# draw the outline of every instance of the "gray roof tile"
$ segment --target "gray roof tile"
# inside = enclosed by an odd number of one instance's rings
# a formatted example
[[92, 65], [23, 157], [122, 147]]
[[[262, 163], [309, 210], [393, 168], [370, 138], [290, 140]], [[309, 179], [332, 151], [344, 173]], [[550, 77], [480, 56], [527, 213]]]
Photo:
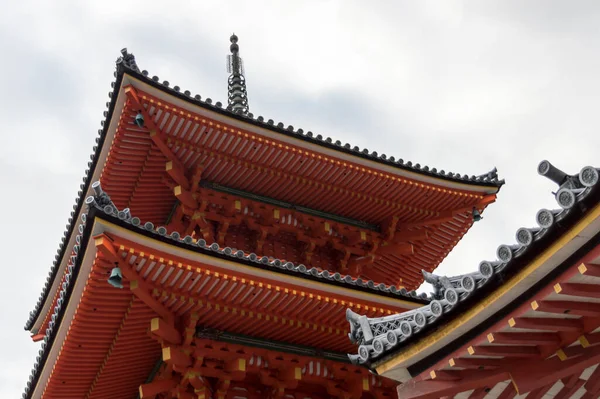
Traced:
[[[359, 345], [357, 354], [348, 355], [353, 363], [369, 365], [375, 360], [415, 341], [426, 331], [438, 325], [447, 315], [466, 308], [465, 301], [491, 282], [496, 281], [507, 273], [518, 267], [520, 257], [530, 251], [541, 250], [546, 247], [547, 243], [539, 244], [543, 238], [559, 227], [560, 221], [572, 215], [582, 215], [585, 208], [578, 205], [587, 200], [598, 202], [597, 195], [591, 196], [592, 192], [598, 192], [599, 169], [585, 166], [578, 175], [567, 175], [554, 168], [554, 174], [548, 177], [561, 185], [554, 196], [561, 209], [552, 210], [542, 209], [535, 215], [539, 227], [518, 229], [515, 235], [517, 244], [500, 245], [496, 252], [497, 260], [481, 262], [477, 271], [468, 274], [450, 277], [440, 276], [424, 272], [425, 281], [433, 285], [434, 292], [430, 298], [431, 302], [417, 309], [381, 318], [370, 318], [359, 315], [348, 309], [347, 316], [351, 331], [349, 335], [350, 340]], [[540, 163], [540, 174], [547, 176], [545, 171], [551, 169], [547, 160]]]

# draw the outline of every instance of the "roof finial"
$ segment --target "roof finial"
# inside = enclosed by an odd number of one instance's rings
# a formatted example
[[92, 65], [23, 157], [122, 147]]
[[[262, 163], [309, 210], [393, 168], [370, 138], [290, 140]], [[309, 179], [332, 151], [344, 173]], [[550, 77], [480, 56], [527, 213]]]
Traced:
[[227, 66], [227, 70], [230, 74], [228, 81], [228, 100], [229, 108], [234, 112], [244, 114], [248, 113], [249, 109], [246, 88], [244, 73], [243, 62], [239, 54], [238, 38], [234, 33], [230, 38], [231, 43], [230, 47], [231, 55], [227, 56], [228, 65]]

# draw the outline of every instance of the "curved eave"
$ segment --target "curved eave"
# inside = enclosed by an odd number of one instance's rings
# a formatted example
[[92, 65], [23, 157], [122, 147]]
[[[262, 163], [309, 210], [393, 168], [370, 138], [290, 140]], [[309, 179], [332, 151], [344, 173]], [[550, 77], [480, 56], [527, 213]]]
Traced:
[[123, 237], [139, 243], [148, 247], [156, 247], [168, 253], [181, 256], [186, 253], [190, 256], [194, 255], [212, 258], [231, 264], [231, 268], [247, 267], [251, 274], [257, 273], [257, 279], [273, 276], [282, 281], [288, 279], [296, 281], [299, 286], [314, 283], [324, 291], [334, 291], [342, 295], [409, 309], [420, 306], [428, 302], [413, 291], [409, 292], [394, 287], [377, 285], [372, 282], [332, 273], [314, 268], [303, 268], [292, 263], [273, 258], [257, 257], [253, 259], [252, 254], [246, 254], [240, 255], [229, 248], [220, 248], [215, 244], [206, 244], [202, 246], [197, 243], [185, 243], [184, 237], [175, 238], [158, 234], [154, 228], [150, 229], [143, 226], [135, 226], [112, 215], [108, 215], [99, 209], [94, 209], [92, 214], [108, 222], [120, 231]]
[[190, 97], [189, 92], [182, 93], [150, 78], [125, 62], [118, 60], [115, 75], [116, 81], [111, 84], [113, 89], [109, 94], [110, 102], [108, 102], [101, 128], [98, 133], [92, 155], [67, 225], [63, 240], [59, 246], [56, 256], [36, 305], [29, 315], [24, 328], [36, 334], [49, 315], [50, 308], [55, 301], [62, 279], [56, 277], [64, 275], [74, 243], [74, 227], [73, 220], [81, 215], [83, 201], [90, 191], [90, 182], [99, 180], [103, 164], [110, 146], [104, 143], [111, 142], [119, 120], [112, 119], [115, 109], [121, 109], [124, 102], [123, 86], [134, 82], [154, 90], [157, 95], [168, 96], [187, 109], [209, 113], [213, 117], [230, 123], [234, 121], [244, 128], [253, 130], [260, 134], [302, 144], [313, 151], [329, 154], [336, 157], [346, 157], [353, 161], [360, 160], [365, 166], [419, 181], [452, 189], [489, 194], [496, 194], [505, 181], [498, 180], [495, 169], [487, 174], [479, 176], [464, 177], [438, 172], [428, 168], [397, 161], [363, 150], [350, 149], [335, 143], [329, 138], [324, 139], [303, 133], [302, 129], [285, 129], [281, 126], [263, 122], [264, 118], [238, 114], [211, 104], [208, 100], [204, 101]]
[[192, 97], [188, 91], [181, 93], [178, 86], [170, 87], [131, 68], [125, 68], [126, 74], [131, 78], [130, 82], [135, 86], [142, 87], [149, 92], [191, 112], [195, 112], [223, 123], [229, 123], [238, 128], [248, 130], [260, 135], [303, 147], [309, 150], [337, 158], [359, 163], [367, 167], [425, 183], [453, 189], [490, 194], [497, 193], [505, 181], [499, 180], [495, 168], [489, 172], [476, 176], [461, 175], [432, 168], [398, 160], [393, 157], [388, 158], [385, 154], [380, 155], [376, 152], [370, 152], [366, 149], [352, 148], [348, 145], [342, 145], [339, 141], [335, 142], [330, 138], [323, 138], [319, 135], [314, 136], [309, 132], [305, 133], [302, 129], [295, 130], [290, 126], [286, 129], [282, 123], [277, 124], [265, 122], [263, 117], [254, 118], [252, 114], [247, 115], [235, 113], [213, 104], [209, 98], [205, 101]]
[[[46, 333], [23, 398], [40, 398], [46, 387], [39, 383], [47, 381], [55, 370], [55, 363], [62, 353], [62, 344], [66, 338], [79, 307], [79, 303], [88, 286], [87, 278], [97, 258], [94, 246], [95, 238], [102, 234], [114, 234], [141, 245], [146, 244], [147, 248], [153, 248], [180, 259], [186, 258], [200, 260], [204, 264], [229, 269], [233, 273], [255, 274], [258, 280], [266, 278], [295, 283], [315, 295], [319, 293], [331, 293], [335, 296], [343, 296], [352, 300], [356, 303], [369, 303], [375, 312], [379, 312], [381, 307], [396, 309], [407, 309], [419, 306], [417, 302], [395, 297], [390, 293], [375, 294], [366, 286], [351, 287], [351, 284], [331, 281], [324, 276], [310, 275], [299, 277], [297, 272], [287, 269], [279, 268], [275, 259], [268, 265], [241, 258], [222, 249], [218, 250], [193, 246], [177, 239], [160, 236], [157, 232], [133, 226], [118, 218], [104, 213], [100, 209], [92, 208], [82, 220], [78, 233], [80, 245], [76, 262], [69, 268], [67, 281], [61, 286], [59, 299], [52, 312], [53, 316]], [[101, 293], [114, 293], [111, 303], [118, 300], [121, 306], [111, 314], [111, 321], [121, 312], [126, 313], [128, 304], [132, 306], [130, 290], [116, 290], [106, 283], [106, 287], [100, 289]], [[305, 341], [309, 342], [314, 334], [320, 336], [326, 333], [305, 334]], [[144, 310], [140, 317], [149, 320], [150, 315]], [[154, 363], [147, 359], [145, 364], [148, 368]], [[343, 342], [347, 342], [344, 334], [339, 334]], [[327, 348], [328, 342], [325, 338], [321, 341]], [[112, 340], [107, 338], [105, 344], [109, 345]], [[93, 300], [93, 307], [99, 301]], [[78, 314], [85, 312], [83, 307]], [[156, 283], [163, 279], [159, 276]], [[100, 275], [106, 275], [104, 270]]]
[[439, 318], [433, 325], [412, 337], [409, 342], [375, 361], [371, 366], [381, 375], [402, 381], [430, 366], [432, 362], [459, 346], [462, 341], [469, 338], [496, 321], [495, 315], [508, 311], [521, 303], [520, 297], [530, 297], [530, 292], [535, 292], [545, 287], [551, 279], [589, 251], [589, 246], [596, 246], [600, 238], [600, 192], [596, 186], [592, 193], [570, 210], [539, 240], [533, 243], [524, 255], [515, 259], [508, 264], [503, 279], [495, 279], [478, 290], [466, 300], [462, 302], [449, 314]]
[[57, 294], [61, 279], [57, 278], [60, 272], [64, 274], [75, 241], [77, 222], [84, 209], [84, 201], [90, 191], [91, 182], [98, 180], [102, 171], [103, 160], [105, 160], [110, 146], [104, 143], [111, 142], [118, 123], [112, 117], [116, 109], [120, 109], [124, 103], [123, 95], [119, 94], [124, 75], [122, 67], [115, 75], [116, 80], [111, 85], [114, 89], [108, 93], [110, 101], [106, 103], [107, 109], [104, 113], [104, 119], [101, 123], [102, 128], [98, 132], [90, 159], [81, 184], [65, 231], [46, 281], [39, 298], [24, 326], [25, 330], [36, 332], [42, 321], [40, 317], [48, 314], [52, 301], [53, 295]]

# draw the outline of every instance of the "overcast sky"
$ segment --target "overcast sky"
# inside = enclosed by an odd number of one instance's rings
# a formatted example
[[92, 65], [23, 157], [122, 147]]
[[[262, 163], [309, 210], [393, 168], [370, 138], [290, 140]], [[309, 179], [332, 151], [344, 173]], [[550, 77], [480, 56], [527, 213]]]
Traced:
[[225, 57], [233, 30], [239, 37], [240, 52], [245, 62], [251, 112], [362, 147], [452, 172], [483, 174], [496, 165], [507, 182], [498, 198], [439, 268], [439, 272], [458, 274], [475, 270], [482, 259], [494, 260], [497, 245], [514, 242], [516, 228], [535, 225], [534, 216], [539, 207], [554, 207], [553, 184], [536, 174], [536, 163], [546, 158], [569, 173], [577, 173], [583, 165], [599, 166], [600, 68], [600, 1], [473, 1], [468, 4], [454, 1], [372, 2], [359, 1], [281, 2], [192, 2], [155, 6], [150, 1], [40, 2], [0, 0], [0, 122], [0, 204], [4, 212], [0, 236], [3, 252], [4, 297], [0, 304], [0, 398], [20, 398], [40, 343], [32, 343], [23, 326], [40, 293], [71, 210], [92, 149], [113, 78], [114, 62], [123, 46], [135, 54], [139, 67], [199, 95], [226, 103]]

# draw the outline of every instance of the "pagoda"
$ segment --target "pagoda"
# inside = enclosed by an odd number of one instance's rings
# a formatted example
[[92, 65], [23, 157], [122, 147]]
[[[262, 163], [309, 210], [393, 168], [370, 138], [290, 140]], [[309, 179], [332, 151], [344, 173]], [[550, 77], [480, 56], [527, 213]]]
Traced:
[[[230, 47], [227, 105], [194, 95], [139, 69], [133, 55], [124, 49], [116, 64], [115, 78], [93, 152], [68, 223], [42, 293], [24, 328], [42, 345], [22, 398], [212, 398], [276, 398], [305, 399], [396, 398], [397, 380], [372, 373], [367, 364], [346, 355], [356, 350], [348, 335], [359, 341], [357, 326], [440, 304], [438, 299], [414, 293], [428, 274], [434, 270], [493, 201], [502, 184], [495, 170], [475, 176], [450, 173], [353, 146], [251, 114], [237, 36], [232, 35]], [[351, 326], [346, 320], [346, 309], [359, 320]]]

